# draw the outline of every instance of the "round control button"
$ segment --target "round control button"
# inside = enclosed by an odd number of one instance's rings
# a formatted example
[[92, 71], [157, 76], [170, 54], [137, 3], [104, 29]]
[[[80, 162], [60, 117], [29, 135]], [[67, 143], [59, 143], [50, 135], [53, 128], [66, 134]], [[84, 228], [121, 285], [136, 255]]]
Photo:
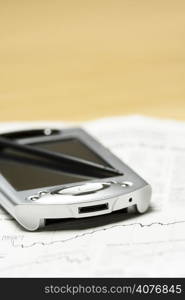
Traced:
[[34, 195], [27, 198], [30, 200], [33, 201], [39, 200], [37, 199], [41, 198], [37, 195]]
[[125, 187], [129, 187], [133, 185], [133, 183], [129, 181], [125, 181], [120, 183], [122, 187], [127, 188]]

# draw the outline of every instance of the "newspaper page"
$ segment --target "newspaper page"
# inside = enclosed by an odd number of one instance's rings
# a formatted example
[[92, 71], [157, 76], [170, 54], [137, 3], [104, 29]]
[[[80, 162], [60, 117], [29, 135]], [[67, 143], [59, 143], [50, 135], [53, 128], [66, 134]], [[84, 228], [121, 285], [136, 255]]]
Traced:
[[[185, 137], [185, 123], [181, 122], [155, 119], [139, 116], [129, 116], [127, 117], [114, 117], [97, 120], [81, 124], [85, 129], [131, 167], [152, 185], [153, 192], [150, 209], [147, 213], [139, 215], [132, 211], [128, 213], [119, 212], [107, 215], [73, 221], [69, 220], [61, 223], [57, 227], [35, 232], [27, 232], [16, 223], [4, 210], [0, 207], [0, 277], [88, 277], [92, 276], [105, 277], [181, 277], [185, 276]], [[1, 132], [18, 128], [45, 126], [62, 127], [71, 125], [58, 122], [52, 123], [29, 123], [1, 124]]]

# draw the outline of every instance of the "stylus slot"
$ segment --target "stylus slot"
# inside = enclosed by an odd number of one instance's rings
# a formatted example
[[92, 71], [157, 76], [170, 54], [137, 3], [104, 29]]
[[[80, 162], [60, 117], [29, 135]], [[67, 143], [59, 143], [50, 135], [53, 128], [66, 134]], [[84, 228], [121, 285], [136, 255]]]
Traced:
[[89, 213], [101, 211], [103, 210], [107, 210], [109, 207], [108, 203], [104, 203], [104, 204], [95, 205], [91, 206], [79, 207], [78, 211], [79, 213], [80, 214]]

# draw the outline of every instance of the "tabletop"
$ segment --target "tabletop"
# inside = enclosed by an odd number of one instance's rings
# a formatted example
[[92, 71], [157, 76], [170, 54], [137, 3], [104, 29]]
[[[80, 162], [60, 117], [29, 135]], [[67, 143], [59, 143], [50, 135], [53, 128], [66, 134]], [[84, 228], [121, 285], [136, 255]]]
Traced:
[[0, 2], [0, 121], [27, 120], [84, 120], [107, 116], [117, 115], [140, 114], [165, 118], [185, 119], [185, 1], [181, 0], [139, 0], [97, 0], [91, 1], [77, 0], [34, 0], [30, 1], [10, 0]]

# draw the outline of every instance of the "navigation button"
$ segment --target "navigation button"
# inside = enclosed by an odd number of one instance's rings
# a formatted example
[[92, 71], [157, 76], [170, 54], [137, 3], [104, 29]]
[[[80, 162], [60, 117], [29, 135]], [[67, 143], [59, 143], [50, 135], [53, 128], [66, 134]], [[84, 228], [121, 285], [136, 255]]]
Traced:
[[54, 194], [67, 195], [71, 195], [75, 196], [78, 195], [94, 193], [94, 192], [99, 191], [110, 186], [110, 183], [90, 183], [82, 185], [66, 188], [53, 192]]

